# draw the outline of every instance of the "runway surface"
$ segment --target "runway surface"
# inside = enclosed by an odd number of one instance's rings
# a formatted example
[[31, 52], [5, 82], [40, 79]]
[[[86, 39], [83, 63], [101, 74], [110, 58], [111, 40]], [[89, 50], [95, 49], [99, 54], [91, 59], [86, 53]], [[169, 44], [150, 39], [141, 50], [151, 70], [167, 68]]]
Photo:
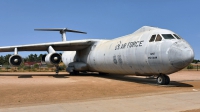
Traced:
[[70, 76], [66, 73], [62, 73], [58, 76], [53, 73], [0, 73], [0, 112], [19, 111], [29, 112], [36, 111], [56, 111], [60, 112], [71, 111], [97, 111], [95, 112], [104, 111], [108, 112], [113, 111], [169, 111], [194, 111], [200, 109], [200, 88], [200, 71], [181, 71], [170, 75], [171, 81], [170, 85], [166, 86], [161, 86], [157, 85], [155, 79], [147, 78], [143, 77], [128, 76], [114, 75], [106, 75], [102, 76], [95, 74], [90, 74], [88, 75], [84, 74], [76, 76]]
[[177, 112], [181, 111], [194, 109], [198, 109], [200, 105], [200, 92], [186, 92], [182, 93], [169, 94], [159, 95], [154, 95], [132, 98], [111, 99], [103, 100], [88, 101], [84, 102], [68, 103], [62, 103], [45, 105], [33, 106], [23, 107], [0, 109], [0, 112], [33, 112], [37, 111], [50, 112], [134, 112], [132, 111], [139, 112], [143, 111], [154, 112]]

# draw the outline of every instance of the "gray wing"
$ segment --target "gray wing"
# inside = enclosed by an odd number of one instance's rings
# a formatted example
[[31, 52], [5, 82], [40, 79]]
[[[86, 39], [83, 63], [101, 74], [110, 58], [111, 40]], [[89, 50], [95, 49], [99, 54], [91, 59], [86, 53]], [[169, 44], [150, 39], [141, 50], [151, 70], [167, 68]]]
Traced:
[[48, 47], [51, 46], [55, 49], [53, 50], [60, 51], [73, 51], [80, 50], [86, 48], [90, 46], [94, 43], [98, 41], [99, 40], [80, 40], [76, 41], [72, 41], [56, 42], [46, 43], [34, 44], [24, 45], [10, 46], [0, 47], [0, 52], [13, 52], [16, 47], [18, 50], [19, 51], [47, 51]]

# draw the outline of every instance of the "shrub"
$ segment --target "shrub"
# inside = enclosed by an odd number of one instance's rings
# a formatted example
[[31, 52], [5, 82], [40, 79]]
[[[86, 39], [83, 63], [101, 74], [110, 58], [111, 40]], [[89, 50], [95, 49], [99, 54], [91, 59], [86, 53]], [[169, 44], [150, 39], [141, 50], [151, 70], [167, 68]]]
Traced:
[[191, 64], [187, 66], [187, 69], [193, 69], [194, 68], [193, 65], [191, 65]]

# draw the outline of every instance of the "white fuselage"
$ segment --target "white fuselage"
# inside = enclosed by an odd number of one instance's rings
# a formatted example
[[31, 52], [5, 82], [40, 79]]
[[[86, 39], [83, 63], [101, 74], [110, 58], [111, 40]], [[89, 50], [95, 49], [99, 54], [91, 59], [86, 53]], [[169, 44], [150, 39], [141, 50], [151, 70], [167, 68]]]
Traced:
[[[132, 34], [121, 37], [111, 40], [102, 40], [98, 41], [91, 46], [83, 50], [79, 51], [65, 51], [62, 56], [62, 60], [67, 67], [70, 67], [75, 70], [84, 71], [90, 71], [107, 73], [118, 74], [146, 75], [150, 75], [169, 74], [180, 70], [187, 66], [194, 58], [194, 54], [193, 50], [189, 44], [183, 39], [176, 39], [178, 38], [170, 39], [165, 39], [161, 34], [176, 34], [169, 30], [157, 28], [149, 29], [142, 28]], [[162, 39], [161, 41], [156, 41], [148, 42], [152, 36], [157, 34], [161, 35]], [[77, 69], [77, 65], [82, 62], [83, 68], [81, 65]]]

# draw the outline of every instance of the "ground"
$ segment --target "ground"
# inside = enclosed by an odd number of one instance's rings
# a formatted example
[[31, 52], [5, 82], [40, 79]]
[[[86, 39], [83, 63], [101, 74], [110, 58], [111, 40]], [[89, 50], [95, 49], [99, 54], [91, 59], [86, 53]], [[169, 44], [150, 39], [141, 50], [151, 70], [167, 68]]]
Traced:
[[23, 106], [44, 105], [60, 103], [89, 101], [107, 99], [129, 98], [133, 98], [143, 96], [159, 95], [168, 94], [187, 92], [194, 91], [200, 91], [200, 71], [180, 71], [170, 75], [171, 80], [170, 85], [166, 86], [161, 86], [156, 84], [156, 80], [146, 77], [138, 77], [127, 75], [129, 76], [115, 75], [107, 75], [87, 74], [89, 75], [84, 74], [76, 76], [71, 76], [64, 72], [58, 75], [54, 75], [54, 73], [45, 73], [47, 72], [39, 73], [30, 72], [22, 73], [0, 73], [0, 108], [19, 107]]

